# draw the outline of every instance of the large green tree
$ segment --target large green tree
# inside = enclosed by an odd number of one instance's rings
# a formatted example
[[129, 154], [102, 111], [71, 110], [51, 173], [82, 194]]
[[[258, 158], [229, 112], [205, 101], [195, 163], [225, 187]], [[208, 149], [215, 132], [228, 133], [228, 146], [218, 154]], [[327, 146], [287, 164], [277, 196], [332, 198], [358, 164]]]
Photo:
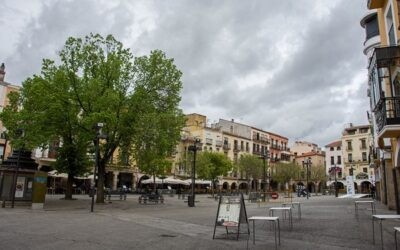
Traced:
[[212, 181], [212, 193], [214, 196], [214, 187], [218, 177], [226, 175], [230, 171], [232, 170], [233, 166], [232, 162], [227, 156], [222, 153], [208, 151], [204, 151], [199, 153], [197, 158], [196, 165], [196, 173], [198, 178], [210, 180]]
[[288, 183], [293, 179], [297, 178], [300, 172], [300, 168], [297, 164], [293, 163], [279, 163], [275, 165], [275, 167], [274, 180], [278, 182], [279, 183], [284, 184]]
[[183, 127], [185, 122], [183, 114], [178, 108], [180, 100], [180, 91], [182, 87], [182, 83], [180, 79], [183, 74], [175, 67], [173, 59], [168, 59], [162, 51], [154, 51], [148, 56], [143, 56], [135, 59], [135, 68], [137, 71], [135, 91], [133, 98], [136, 116], [136, 126], [135, 126], [132, 140], [133, 148], [133, 153], [140, 169], [144, 172], [153, 175], [154, 180], [156, 175], [162, 175], [170, 170], [172, 165], [171, 158], [173, 153], [180, 138], [180, 132]]
[[[167, 59], [162, 51], [153, 51], [150, 55], [134, 59], [133, 54], [111, 35], [105, 37], [91, 34], [83, 39], [69, 37], [59, 55], [59, 65], [50, 60], [44, 60], [41, 74], [33, 76], [24, 82], [22, 92], [18, 105], [22, 107], [17, 117], [9, 112], [2, 117], [5, 121], [6, 127], [17, 127], [22, 123], [27, 127], [28, 143], [33, 146], [45, 145], [55, 138], [60, 138], [61, 144], [57, 165], [73, 175], [85, 168], [87, 151], [93, 153], [93, 148], [96, 142], [97, 132], [94, 127], [98, 123], [105, 123], [102, 132], [108, 136], [100, 141], [100, 149], [97, 190], [97, 202], [104, 202], [104, 179], [106, 165], [118, 147], [127, 151], [131, 150], [140, 167], [151, 164], [144, 159], [156, 158], [155, 162], [162, 162], [173, 150], [172, 144], [176, 143], [183, 120], [181, 112], [178, 106], [180, 99], [179, 95], [182, 85], [180, 81], [181, 73], [175, 66], [172, 59]], [[150, 143], [151, 147], [145, 144]]]
[[238, 168], [242, 178], [245, 178], [247, 182], [247, 194], [249, 189], [251, 179], [256, 180], [260, 179], [262, 177], [263, 171], [263, 164], [262, 160], [258, 157], [254, 155], [250, 154], [245, 154], [240, 156], [238, 163]]

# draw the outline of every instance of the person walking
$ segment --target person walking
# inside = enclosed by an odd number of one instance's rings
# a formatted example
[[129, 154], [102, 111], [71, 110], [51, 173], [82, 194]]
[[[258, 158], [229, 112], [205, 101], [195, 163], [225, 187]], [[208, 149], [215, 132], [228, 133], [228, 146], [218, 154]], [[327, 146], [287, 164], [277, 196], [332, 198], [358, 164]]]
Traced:
[[372, 200], [373, 199], [375, 199], [375, 187], [376, 186], [372, 185], [370, 191]]

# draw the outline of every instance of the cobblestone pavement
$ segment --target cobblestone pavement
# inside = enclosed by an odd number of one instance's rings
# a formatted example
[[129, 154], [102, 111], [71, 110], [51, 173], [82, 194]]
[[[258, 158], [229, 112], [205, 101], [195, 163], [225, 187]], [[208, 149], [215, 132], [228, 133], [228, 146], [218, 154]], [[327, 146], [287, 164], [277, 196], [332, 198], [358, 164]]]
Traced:
[[[196, 207], [190, 209], [184, 201], [176, 197], [166, 197], [164, 204], [154, 204], [148, 205], [138, 204], [138, 195], [129, 195], [126, 201], [115, 200], [100, 205], [96, 204], [94, 213], [90, 213], [90, 198], [84, 195], [75, 196], [76, 200], [69, 201], [61, 200], [62, 196], [47, 195], [45, 209], [41, 210], [32, 210], [28, 207], [18, 206], [14, 209], [8, 208], [0, 208], [0, 249], [153, 249], [271, 249], [275, 248], [273, 232], [268, 224], [256, 223], [256, 244], [254, 245], [247, 235], [242, 235], [239, 240], [227, 239], [223, 228], [217, 229], [217, 234], [221, 239], [212, 240], [218, 202], [206, 195], [197, 195]], [[371, 211], [366, 205], [361, 207], [357, 218], [354, 211], [354, 199], [339, 199], [332, 196], [313, 196], [308, 200], [304, 198], [296, 198], [292, 200], [302, 202], [302, 220], [298, 219], [294, 212], [293, 228], [291, 231], [286, 220], [281, 220], [281, 245], [278, 249], [380, 249], [380, 239], [378, 223], [376, 223], [376, 237], [377, 245], [372, 245], [372, 234]], [[278, 206], [289, 199], [257, 204], [245, 202], [248, 216], [266, 216], [269, 207]], [[383, 228], [384, 245], [386, 249], [395, 249], [393, 227], [400, 226], [400, 221], [384, 221]], [[378, 214], [394, 214], [394, 212], [386, 210], [378, 201], [376, 205]], [[247, 230], [247, 224], [242, 224], [241, 228]]]

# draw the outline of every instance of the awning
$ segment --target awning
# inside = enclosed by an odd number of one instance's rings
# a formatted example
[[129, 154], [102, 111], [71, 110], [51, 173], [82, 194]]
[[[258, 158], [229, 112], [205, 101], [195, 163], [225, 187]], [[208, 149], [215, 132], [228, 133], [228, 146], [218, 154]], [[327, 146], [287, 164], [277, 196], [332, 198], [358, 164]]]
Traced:
[[[190, 185], [187, 182], [179, 179], [175, 179], [171, 177], [165, 178], [166, 179], [161, 179], [156, 177], [155, 179], [155, 183], [158, 184], [173, 184]], [[153, 184], [154, 182], [154, 181], [153, 177], [150, 178], [145, 180], [140, 183], [144, 184]]]
[[64, 173], [60, 173], [56, 170], [55, 170], [48, 172], [48, 176], [54, 177], [67, 178], [68, 178], [68, 174]]

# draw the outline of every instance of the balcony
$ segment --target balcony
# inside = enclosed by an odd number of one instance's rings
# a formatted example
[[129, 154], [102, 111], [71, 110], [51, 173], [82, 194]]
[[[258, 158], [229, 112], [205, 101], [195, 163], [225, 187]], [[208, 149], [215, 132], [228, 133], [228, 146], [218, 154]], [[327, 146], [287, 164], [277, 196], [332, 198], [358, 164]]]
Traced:
[[372, 90], [371, 97], [372, 109], [374, 113], [377, 132], [378, 144], [380, 147], [384, 147], [383, 139], [386, 138], [400, 137], [400, 96], [399, 89], [396, 83], [398, 82], [397, 76], [392, 73], [397, 71], [400, 67], [400, 46], [391, 46], [389, 47], [376, 48], [370, 60], [368, 69], [369, 73], [369, 84]]
[[216, 140], [216, 145], [214, 146], [218, 147], [222, 147], [223, 143], [223, 141], [221, 140]]
[[353, 150], [352, 146], [347, 146], [346, 149], [346, 151], [352, 151]]
[[233, 151], [235, 152], [239, 152], [240, 151], [240, 147], [238, 145], [234, 145]]
[[387, 138], [396, 137], [400, 137], [400, 97], [385, 97], [387, 98], [382, 98], [375, 108], [374, 110], [375, 114], [376, 124], [378, 132], [378, 137]]
[[213, 140], [209, 138], [206, 138], [206, 144], [208, 145], [212, 145]]
[[223, 149], [226, 151], [231, 149], [231, 144], [230, 143], [226, 143], [224, 144], [223, 145]]
[[253, 137], [252, 138], [254, 142], [256, 142], [264, 144], [269, 144], [268, 138], [261, 136], [253, 135]]

